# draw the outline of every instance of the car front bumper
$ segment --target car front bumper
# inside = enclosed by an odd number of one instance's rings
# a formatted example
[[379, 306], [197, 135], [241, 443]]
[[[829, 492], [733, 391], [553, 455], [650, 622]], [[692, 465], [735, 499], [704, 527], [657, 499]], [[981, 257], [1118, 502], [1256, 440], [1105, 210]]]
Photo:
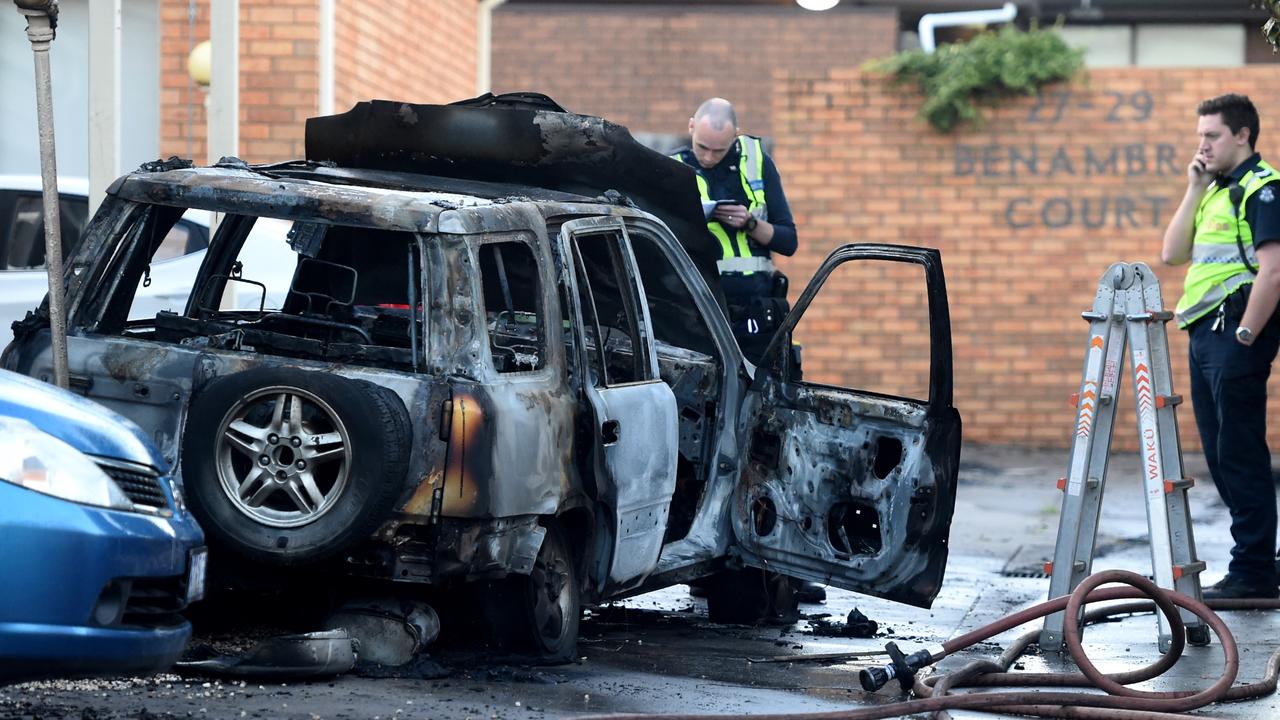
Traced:
[[177, 613], [185, 607], [192, 553], [203, 544], [203, 533], [185, 510], [167, 518], [79, 505], [0, 481], [0, 579], [0, 678], [9, 681], [51, 676], [148, 673], [165, 669], [179, 657], [191, 632], [190, 624]]

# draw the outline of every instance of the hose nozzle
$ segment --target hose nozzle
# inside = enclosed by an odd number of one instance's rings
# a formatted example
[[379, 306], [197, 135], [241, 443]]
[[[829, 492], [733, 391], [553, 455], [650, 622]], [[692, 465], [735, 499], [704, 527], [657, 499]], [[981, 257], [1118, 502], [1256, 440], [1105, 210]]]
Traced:
[[864, 668], [859, 674], [860, 685], [868, 692], [876, 692], [894, 678], [898, 680], [904, 693], [909, 693], [914, 685], [915, 676], [918, 670], [943, 658], [946, 653], [940, 645], [932, 649], [923, 649], [909, 655], [904, 655], [894, 642], [888, 642], [885, 648], [892, 662], [881, 667]]

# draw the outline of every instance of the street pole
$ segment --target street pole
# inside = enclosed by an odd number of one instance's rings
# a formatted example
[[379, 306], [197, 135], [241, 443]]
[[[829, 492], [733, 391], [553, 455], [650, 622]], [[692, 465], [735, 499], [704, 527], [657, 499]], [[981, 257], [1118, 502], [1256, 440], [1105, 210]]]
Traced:
[[89, 110], [89, 217], [93, 216], [105, 197], [105, 190], [120, 175], [121, 137], [120, 127], [121, 109], [121, 66], [122, 60], [123, 0], [92, 0], [89, 4], [89, 86], [88, 90]]
[[63, 265], [54, 135], [54, 129], [49, 52], [55, 33], [58, 10], [58, 0], [14, 0], [20, 14], [24, 15], [28, 21], [27, 33], [34, 57], [38, 128], [41, 161], [45, 234], [45, 256], [49, 289], [48, 298], [54, 380], [56, 385], [65, 389], [69, 387], [63, 276]]

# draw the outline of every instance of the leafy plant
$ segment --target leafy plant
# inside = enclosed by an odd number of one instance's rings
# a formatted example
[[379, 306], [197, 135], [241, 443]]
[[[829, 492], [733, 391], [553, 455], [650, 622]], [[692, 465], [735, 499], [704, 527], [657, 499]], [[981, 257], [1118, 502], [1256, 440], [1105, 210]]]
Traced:
[[1273, 50], [1280, 46], [1280, 1], [1276, 0], [1263, 0], [1262, 4], [1263, 8], [1269, 12], [1271, 16], [1262, 27], [1262, 31], [1268, 42], [1273, 46]]
[[869, 70], [892, 76], [896, 83], [916, 83], [926, 97], [920, 114], [939, 132], [948, 132], [959, 122], [982, 122], [982, 117], [973, 100], [980, 98], [993, 98], [1015, 93], [1036, 94], [1042, 85], [1068, 79], [1083, 67], [1083, 50], [1070, 48], [1058, 33], [1033, 27], [1026, 32], [1008, 24], [995, 32], [981, 34], [966, 42], [943, 45], [932, 54], [916, 49], [868, 63]]

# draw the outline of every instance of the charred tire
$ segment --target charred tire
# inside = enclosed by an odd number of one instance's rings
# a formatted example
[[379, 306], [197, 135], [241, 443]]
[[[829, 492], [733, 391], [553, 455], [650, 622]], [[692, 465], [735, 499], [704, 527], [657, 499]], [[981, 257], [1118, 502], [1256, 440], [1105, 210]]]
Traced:
[[504, 580], [487, 584], [482, 590], [480, 600], [492, 645], [512, 651], [530, 653], [545, 662], [556, 663], [570, 662], [576, 658], [578, 632], [581, 613], [581, 592], [575, 562], [562, 533], [557, 526], [550, 526], [547, 531], [530, 575], [510, 576]]
[[798, 619], [798, 602], [789, 578], [783, 575], [754, 568], [746, 568], [722, 571], [698, 581], [706, 595], [709, 620], [714, 623], [735, 624], [790, 624]]
[[282, 368], [259, 368], [213, 380], [192, 402], [183, 441], [182, 478], [190, 507], [212, 544], [250, 561], [273, 566], [305, 565], [328, 559], [369, 537], [389, 515], [401, 489], [411, 447], [411, 429], [404, 405], [394, 393], [371, 383], [314, 372]]

